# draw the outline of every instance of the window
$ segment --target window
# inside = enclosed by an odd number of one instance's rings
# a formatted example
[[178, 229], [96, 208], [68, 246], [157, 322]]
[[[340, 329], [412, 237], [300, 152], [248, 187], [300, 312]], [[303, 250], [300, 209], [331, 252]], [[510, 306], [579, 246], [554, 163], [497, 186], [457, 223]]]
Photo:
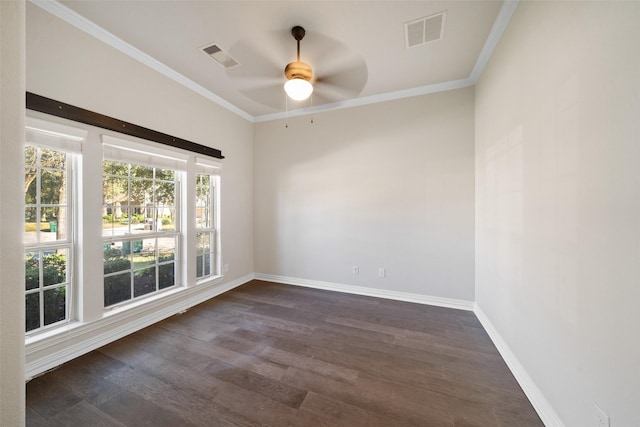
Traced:
[[25, 170], [24, 193], [25, 197], [24, 230], [26, 322], [26, 332], [35, 332], [68, 321], [72, 310], [71, 298], [74, 290], [72, 285], [73, 259], [75, 246], [74, 237], [73, 169], [78, 157], [74, 152], [79, 152], [79, 143], [83, 138], [83, 133], [70, 129], [75, 135], [67, 135], [57, 132], [62, 126], [51, 126], [38, 120], [27, 120], [27, 143], [25, 147]]
[[[220, 277], [219, 194], [219, 163], [183, 151], [159, 147], [136, 138], [131, 140], [103, 134], [95, 128], [77, 129], [64, 124], [27, 117], [24, 190], [24, 231], [26, 344], [31, 344], [56, 334], [75, 334], [82, 330], [82, 324], [94, 324], [104, 318], [119, 315], [118, 307], [135, 310], [141, 305], [160, 303], [154, 296], [176, 295], [189, 286], [214, 284], [213, 279]], [[102, 138], [102, 144], [83, 144], [89, 138], [92, 142]], [[74, 321], [73, 329], [65, 326]]]
[[105, 159], [103, 163], [103, 259], [104, 281], [104, 306], [108, 307], [151, 294], [176, 285], [178, 249], [180, 243], [178, 199], [178, 178], [180, 172], [171, 167], [173, 162], [152, 161], [162, 166], [120, 161], [125, 157], [140, 161], [148, 154], [112, 146], [105, 146]]
[[217, 229], [216, 225], [218, 216], [216, 211], [217, 205], [217, 186], [218, 176], [214, 175], [197, 173], [196, 179], [196, 278], [200, 279], [219, 274], [217, 258]]
[[148, 152], [150, 147], [103, 135], [104, 146], [103, 177], [103, 207], [102, 211], [103, 233], [104, 308], [149, 295], [176, 285], [178, 276], [180, 235], [179, 218], [179, 178], [185, 168], [185, 161], [163, 155], [165, 151]]

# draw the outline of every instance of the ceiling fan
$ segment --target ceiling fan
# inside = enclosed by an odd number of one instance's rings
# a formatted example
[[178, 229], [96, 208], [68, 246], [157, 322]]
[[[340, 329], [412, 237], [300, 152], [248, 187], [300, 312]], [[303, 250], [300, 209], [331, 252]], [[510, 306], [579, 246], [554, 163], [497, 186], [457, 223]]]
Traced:
[[300, 41], [305, 37], [305, 31], [303, 27], [299, 26], [294, 26], [291, 31], [293, 36], [297, 42], [297, 60], [286, 65], [284, 72], [287, 80], [284, 86], [284, 90], [290, 98], [297, 101], [301, 101], [306, 99], [313, 93], [313, 86], [310, 81], [313, 76], [313, 72], [310, 66], [300, 60]]
[[[241, 65], [227, 69], [227, 75], [237, 82], [239, 91], [257, 103], [273, 108], [273, 112], [284, 111], [286, 107], [285, 97], [295, 101], [307, 100], [313, 92], [313, 106], [338, 102], [357, 97], [363, 90], [368, 78], [367, 65], [363, 58], [341, 41], [317, 32], [309, 33], [301, 26], [295, 26], [289, 30], [264, 32], [257, 37], [241, 39], [230, 49], [231, 55], [239, 61]], [[291, 36], [297, 41], [297, 59], [291, 62], [289, 43]], [[305, 38], [304, 62], [300, 60], [300, 41]], [[283, 94], [283, 84], [287, 94], [291, 91], [293, 96]], [[301, 89], [304, 93], [300, 94], [293, 91]], [[287, 64], [283, 75], [282, 64]]]

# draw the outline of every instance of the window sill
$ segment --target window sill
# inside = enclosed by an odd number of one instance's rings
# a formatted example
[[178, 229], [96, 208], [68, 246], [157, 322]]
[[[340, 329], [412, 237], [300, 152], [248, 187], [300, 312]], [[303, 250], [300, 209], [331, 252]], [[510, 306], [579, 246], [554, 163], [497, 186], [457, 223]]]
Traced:
[[65, 333], [72, 331], [82, 326], [84, 323], [74, 320], [69, 322], [53, 327], [47, 329], [43, 331], [37, 332], [27, 336], [25, 336], [25, 346], [29, 346], [56, 336]]
[[128, 301], [105, 308], [103, 318], [107, 318], [124, 312], [138, 308], [162, 299], [170, 297], [170, 296], [184, 292], [187, 288], [183, 286], [178, 286], [155, 293], [152, 295], [132, 301]]
[[215, 276], [208, 276], [197, 280], [195, 285], [193, 286], [198, 286], [210, 284], [216, 284], [220, 282], [224, 279], [224, 275], [217, 275]]

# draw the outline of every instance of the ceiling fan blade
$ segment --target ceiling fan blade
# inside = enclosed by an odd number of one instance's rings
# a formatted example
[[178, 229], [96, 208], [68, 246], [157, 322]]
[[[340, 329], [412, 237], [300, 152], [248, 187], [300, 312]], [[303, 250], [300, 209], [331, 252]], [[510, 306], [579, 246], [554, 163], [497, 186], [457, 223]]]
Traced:
[[[263, 83], [267, 79], [274, 79], [282, 80], [286, 60], [287, 56], [282, 47], [290, 45], [290, 41], [280, 32], [269, 32], [262, 35], [259, 40], [241, 39], [229, 49], [229, 54], [238, 61], [239, 65], [226, 70], [227, 75], [232, 79], [237, 80], [255, 80]], [[295, 54], [295, 51], [289, 46], [291, 53]], [[288, 45], [284, 41], [289, 41]]]
[[365, 87], [368, 77], [368, 71], [367, 64], [361, 56], [352, 50], [343, 42], [325, 35], [313, 33], [309, 36], [308, 48], [311, 65], [314, 69], [314, 95], [320, 104], [320, 97], [329, 102], [335, 102], [358, 96]]
[[334, 67], [331, 72], [323, 72], [319, 71], [315, 83], [317, 92], [333, 102], [356, 97], [361, 93], [365, 86], [368, 78], [368, 70], [366, 64], [362, 58], [351, 58], [349, 61]]

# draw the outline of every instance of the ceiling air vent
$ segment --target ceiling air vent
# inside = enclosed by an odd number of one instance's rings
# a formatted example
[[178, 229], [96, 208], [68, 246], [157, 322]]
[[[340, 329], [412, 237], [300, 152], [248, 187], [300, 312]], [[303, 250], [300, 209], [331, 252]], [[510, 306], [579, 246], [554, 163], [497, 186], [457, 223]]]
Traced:
[[446, 18], [446, 13], [445, 11], [404, 24], [405, 30], [406, 47], [408, 48], [417, 46], [442, 39], [444, 32], [444, 26]]
[[239, 64], [235, 59], [222, 49], [215, 43], [201, 48], [202, 51], [214, 60], [221, 65], [226, 68], [231, 68]]

